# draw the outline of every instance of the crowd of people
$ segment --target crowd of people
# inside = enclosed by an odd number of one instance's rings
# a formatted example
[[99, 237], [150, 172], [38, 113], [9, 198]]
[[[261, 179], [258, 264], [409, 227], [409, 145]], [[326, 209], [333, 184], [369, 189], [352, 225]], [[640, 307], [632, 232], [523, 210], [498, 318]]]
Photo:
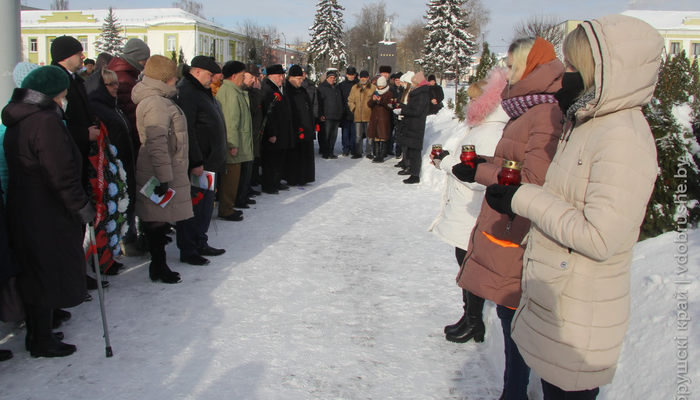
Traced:
[[[96, 226], [101, 272], [119, 274], [121, 251], [135, 255], [142, 234], [151, 257], [149, 279], [172, 284], [182, 280], [167, 264], [165, 249], [174, 227], [182, 264], [205, 265], [227, 250], [209, 246], [207, 233], [218, 199], [218, 219], [237, 222], [258, 194], [274, 194], [315, 181], [316, 139], [322, 159], [333, 160], [339, 131], [343, 156], [381, 163], [393, 154], [407, 185], [420, 182], [421, 160], [427, 116], [439, 112], [445, 95], [434, 77], [418, 72], [394, 73], [383, 65], [376, 76], [348, 67], [342, 80], [335, 69], [326, 71], [317, 87], [307, 79], [307, 67], [270, 65], [261, 72], [259, 66], [233, 61], [222, 64], [200, 55], [185, 66], [151, 52], [143, 40], [131, 39], [118, 57], [103, 55], [86, 63], [80, 41], [63, 35], [51, 43], [52, 66], [39, 67], [21, 62], [15, 70], [16, 91], [2, 113], [6, 174], [1, 175], [8, 213], [2, 212], [2, 278], [17, 289], [23, 303], [27, 350], [35, 357], [63, 357], [77, 351], [55, 329], [71, 316], [65, 309], [89, 299], [88, 290], [103, 284], [87, 275], [83, 242], [88, 223]], [[430, 156], [435, 167], [446, 171], [442, 210], [430, 230], [455, 248], [464, 313], [457, 323], [444, 327], [446, 339], [457, 343], [485, 341], [484, 302], [495, 302], [504, 340], [505, 362], [501, 400], [526, 400], [531, 367], [540, 375], [545, 399], [593, 399], [614, 374], [629, 316], [629, 274], [632, 252], [656, 176], [656, 155], [653, 137], [640, 110], [653, 95], [663, 43], [655, 29], [634, 18], [616, 15], [582, 23], [563, 42], [564, 63], [558, 58], [553, 45], [543, 38], [525, 37], [514, 40], [508, 49], [507, 69], [497, 68], [468, 88], [467, 128], [451, 149]], [[458, 156], [461, 145], [477, 145], [478, 157], [467, 163]], [[500, 178], [505, 165], [519, 171], [520, 182], [508, 184]], [[475, 225], [467, 222], [466, 213], [479, 212]]]

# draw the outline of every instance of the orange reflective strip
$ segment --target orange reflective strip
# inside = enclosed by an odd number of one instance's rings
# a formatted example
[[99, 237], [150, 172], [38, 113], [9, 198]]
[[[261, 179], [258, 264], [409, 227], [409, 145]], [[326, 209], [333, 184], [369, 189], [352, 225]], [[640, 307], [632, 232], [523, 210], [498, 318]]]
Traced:
[[520, 246], [514, 243], [504, 240], [499, 240], [485, 232], [481, 232], [492, 242], [502, 247], [506, 247], [515, 248], [520, 247]]

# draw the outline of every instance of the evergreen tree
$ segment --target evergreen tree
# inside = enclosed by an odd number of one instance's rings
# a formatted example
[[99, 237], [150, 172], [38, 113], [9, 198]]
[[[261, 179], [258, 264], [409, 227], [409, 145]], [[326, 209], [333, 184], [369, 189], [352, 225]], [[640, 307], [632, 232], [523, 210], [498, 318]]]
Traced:
[[689, 100], [692, 111], [691, 118], [692, 116], [692, 127], [695, 138], [700, 142], [700, 63], [698, 62], [698, 58], [695, 58], [690, 68], [691, 80], [690, 92], [691, 96]]
[[700, 188], [697, 184], [700, 180], [698, 169], [698, 160], [691, 150], [699, 145], [696, 139], [690, 132], [685, 132], [673, 114], [673, 107], [688, 102], [692, 86], [692, 76], [689, 62], [684, 53], [662, 61], [657, 86], [651, 102], [643, 110], [656, 141], [659, 172], [640, 233], [640, 239], [645, 239], [676, 229], [680, 221], [687, 221], [688, 228], [700, 221], [700, 209], [697, 202], [700, 198]]
[[469, 31], [468, 15], [463, 8], [465, 0], [431, 0], [428, 11], [428, 22], [425, 28], [427, 34], [424, 43], [423, 57], [417, 61], [427, 72], [438, 73], [453, 68], [458, 75], [460, 70], [464, 71], [472, 63], [476, 45], [475, 38]]
[[125, 38], [121, 36], [122, 28], [117, 19], [114, 15], [112, 7], [109, 7], [108, 17], [107, 15], [102, 26], [102, 33], [97, 39], [94, 44], [97, 53], [105, 52], [115, 56], [122, 52]]
[[343, 32], [343, 16], [342, 12], [345, 8], [338, 4], [337, 0], [320, 0], [317, 5], [317, 10], [313, 27], [308, 28], [311, 32], [311, 38], [309, 43], [308, 52], [314, 55], [314, 62], [318, 64], [325, 64], [325, 66], [336, 66], [340, 69], [347, 64], [347, 55], [344, 42], [341, 39]]
[[474, 81], [478, 81], [483, 79], [487, 76], [489, 71], [495, 66], [497, 62], [497, 58], [496, 54], [491, 52], [489, 48], [488, 42], [484, 41], [483, 45], [481, 58], [479, 63], [476, 69], [476, 73], [474, 77]]
[[177, 60], [177, 64], [185, 64], [186, 62], [186, 58], [185, 60], [184, 53], [182, 47], [180, 47], [179, 55]]

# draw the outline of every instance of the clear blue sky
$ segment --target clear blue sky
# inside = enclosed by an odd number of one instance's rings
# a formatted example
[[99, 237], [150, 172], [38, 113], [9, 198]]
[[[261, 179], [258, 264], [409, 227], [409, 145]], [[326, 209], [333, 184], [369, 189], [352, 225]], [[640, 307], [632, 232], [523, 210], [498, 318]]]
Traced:
[[[491, 11], [491, 22], [486, 28], [486, 38], [489, 42], [493, 51], [504, 51], [507, 43], [513, 37], [513, 27], [535, 13], [558, 16], [561, 20], [578, 19], [589, 19], [612, 13], [617, 13], [630, 9], [675, 10], [689, 10], [700, 11], [700, 0], [592, 0], [572, 2], [565, 0], [481, 0]], [[198, 0], [203, 4], [205, 16], [235, 31], [237, 23], [250, 19], [262, 25], [272, 24], [278, 28], [278, 32], [284, 32], [289, 44], [297, 38], [308, 41], [308, 29], [313, 22], [317, 0], [269, 0], [265, 1], [219, 0]], [[105, 9], [111, 6], [118, 8], [172, 7], [172, 0], [150, 0], [146, 3], [142, 0], [69, 0], [70, 9]], [[428, 0], [387, 0], [387, 14], [398, 14], [398, 19], [393, 22], [399, 26], [420, 18], [426, 13]], [[355, 14], [359, 12], [363, 4], [372, 4], [376, 1], [339, 0], [340, 4], [345, 7], [344, 18], [347, 25], [354, 25]], [[52, 0], [22, 0], [22, 4], [29, 6], [49, 9]]]

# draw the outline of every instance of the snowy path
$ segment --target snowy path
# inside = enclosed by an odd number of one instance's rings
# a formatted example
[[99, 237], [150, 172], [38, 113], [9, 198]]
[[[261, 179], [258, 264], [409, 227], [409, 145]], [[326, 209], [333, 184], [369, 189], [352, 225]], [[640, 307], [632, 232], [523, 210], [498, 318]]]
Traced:
[[176, 285], [154, 284], [147, 279], [148, 259], [126, 258], [127, 271], [110, 279], [107, 308], [114, 358], [105, 358], [97, 298], [71, 310], [75, 317], [61, 328], [68, 342], [78, 345], [77, 354], [63, 359], [32, 359], [23, 349], [24, 334], [17, 324], [0, 324], [0, 347], [13, 350], [15, 358], [0, 364], [0, 399], [443, 399], [496, 400], [501, 392], [500, 373], [491, 370], [487, 352], [473, 343], [457, 344], [446, 342], [441, 327], [459, 318], [461, 295], [453, 280], [457, 268], [452, 249], [426, 231], [438, 210], [440, 193], [401, 183], [392, 158], [381, 164], [347, 158], [324, 160], [317, 158], [317, 182], [301, 190], [294, 188], [277, 196], [263, 195], [240, 222], [217, 221], [210, 231], [210, 244], [229, 251], [202, 268], [180, 264], [174, 243], [167, 248], [170, 267], [182, 274], [183, 283]]

